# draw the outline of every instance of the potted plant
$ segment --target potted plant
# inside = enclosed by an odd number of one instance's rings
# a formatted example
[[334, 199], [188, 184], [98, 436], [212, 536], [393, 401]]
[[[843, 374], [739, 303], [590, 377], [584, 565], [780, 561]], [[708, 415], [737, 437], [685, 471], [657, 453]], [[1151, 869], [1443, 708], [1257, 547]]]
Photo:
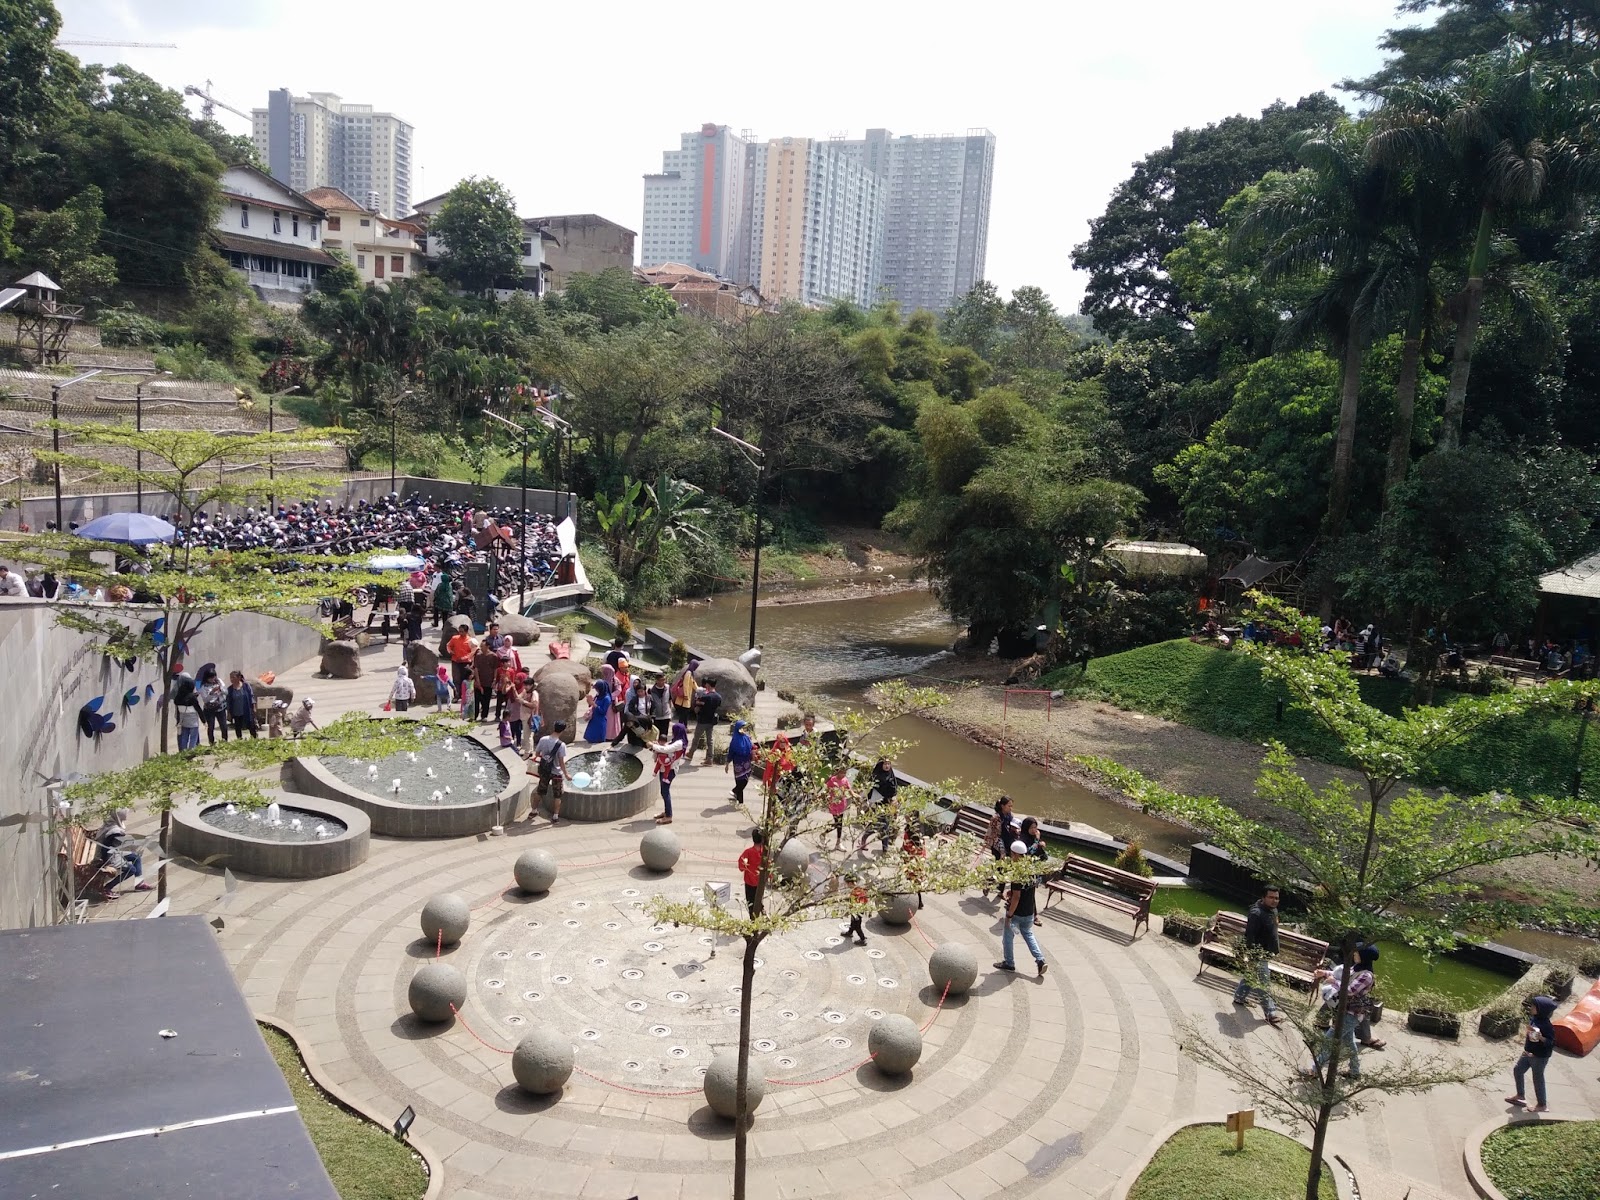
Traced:
[[1591, 977], [1600, 977], [1600, 945], [1590, 945], [1582, 948], [1578, 955], [1577, 964], [1582, 973]]
[[1563, 961], [1554, 961], [1549, 964], [1545, 976], [1545, 992], [1559, 1001], [1571, 995], [1576, 972], [1573, 964]]
[[1368, 1004], [1370, 1021], [1374, 1023], [1381, 1022], [1385, 1009], [1384, 1001], [1373, 993], [1369, 998]]
[[1407, 1027], [1414, 1031], [1454, 1039], [1459, 1037], [1460, 1025], [1459, 1003], [1447, 994], [1428, 990], [1416, 992], [1412, 998], [1407, 1017]]
[[1206, 923], [1203, 918], [1183, 911], [1176, 911], [1163, 915], [1162, 933], [1166, 936], [1191, 945], [1198, 945], [1204, 932]]
[[1523, 1020], [1522, 1002], [1518, 996], [1506, 996], [1485, 1008], [1479, 1017], [1479, 1032], [1485, 1037], [1498, 1040], [1512, 1036], [1521, 1026]]

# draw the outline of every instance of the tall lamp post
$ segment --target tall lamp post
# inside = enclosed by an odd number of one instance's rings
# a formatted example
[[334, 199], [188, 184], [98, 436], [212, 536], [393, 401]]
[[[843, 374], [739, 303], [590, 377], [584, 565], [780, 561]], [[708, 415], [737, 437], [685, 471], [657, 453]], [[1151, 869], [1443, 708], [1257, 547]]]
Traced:
[[483, 416], [511, 430], [520, 437], [522, 466], [521, 489], [521, 515], [518, 546], [519, 558], [519, 614], [526, 605], [526, 551], [527, 495], [526, 474], [529, 449], [529, 429], [485, 408], [481, 411]]
[[[297, 383], [282, 391], [268, 395], [268, 435], [275, 433], [275, 400], [300, 390]], [[269, 490], [267, 499], [269, 515], [275, 512], [275, 456], [269, 452], [268, 465]], [[393, 491], [393, 458], [392, 461], [392, 470], [391, 491]]]
[[756, 645], [758, 603], [759, 599], [760, 557], [762, 541], [761, 522], [761, 495], [765, 469], [765, 454], [761, 448], [739, 438], [718, 427], [713, 426], [711, 431], [732, 443], [740, 450], [741, 454], [756, 470], [756, 483], [753, 502], [754, 516], [754, 552], [752, 574], [752, 589], [748, 649], [754, 649]]
[[414, 389], [406, 388], [398, 392], [390, 402], [391, 448], [391, 494], [396, 493], [397, 469], [397, 433], [398, 417], [401, 401], [408, 397], [414, 395]]

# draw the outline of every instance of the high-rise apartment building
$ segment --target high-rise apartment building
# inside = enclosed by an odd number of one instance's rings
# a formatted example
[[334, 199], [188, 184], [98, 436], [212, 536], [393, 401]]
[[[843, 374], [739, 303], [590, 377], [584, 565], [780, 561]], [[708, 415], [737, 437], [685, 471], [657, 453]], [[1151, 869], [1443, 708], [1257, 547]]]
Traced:
[[319, 187], [335, 187], [374, 210], [398, 217], [410, 213], [414, 128], [391, 113], [375, 112], [371, 105], [345, 103], [335, 94], [316, 91], [305, 97], [292, 96], [286, 88], [269, 93], [268, 107], [253, 109], [253, 138], [256, 150], [272, 176], [300, 193]]
[[995, 142], [988, 130], [974, 129], [961, 136], [897, 136], [874, 128], [861, 139], [781, 138], [762, 142], [710, 123], [697, 134], [682, 134], [680, 149], [664, 152], [662, 173], [645, 176], [643, 267], [680, 262], [736, 283], [754, 285], [769, 299], [793, 298], [811, 304], [844, 297], [869, 306], [888, 294], [909, 311], [920, 307], [941, 312], [984, 277]]

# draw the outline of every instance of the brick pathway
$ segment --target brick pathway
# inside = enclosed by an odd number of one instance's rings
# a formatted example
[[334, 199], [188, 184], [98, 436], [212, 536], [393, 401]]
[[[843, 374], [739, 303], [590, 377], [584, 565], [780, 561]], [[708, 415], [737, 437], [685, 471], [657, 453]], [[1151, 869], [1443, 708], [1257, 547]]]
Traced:
[[[732, 1127], [712, 1117], [697, 1089], [699, 1069], [737, 1034], [738, 949], [723, 944], [714, 960], [698, 932], [655, 928], [636, 906], [646, 897], [730, 878], [749, 823], [728, 802], [727, 776], [712, 767], [683, 772], [674, 793], [685, 856], [668, 876], [644, 872], [635, 851], [650, 815], [614, 825], [516, 824], [505, 837], [433, 842], [375, 839], [368, 863], [340, 877], [302, 882], [242, 881], [218, 937], [254, 1010], [293, 1024], [333, 1080], [380, 1114], [416, 1107], [415, 1134], [445, 1159], [445, 1194], [465, 1199], [594, 1197], [690, 1200], [729, 1196]], [[1103, 1197], [1161, 1127], [1177, 1119], [1217, 1117], [1245, 1103], [1221, 1078], [1200, 1070], [1177, 1049], [1178, 1023], [1186, 1017], [1249, 1052], [1287, 1037], [1231, 1006], [1223, 977], [1194, 981], [1194, 951], [1154, 934], [1129, 947], [1124, 921], [1068, 904], [1053, 910], [1040, 939], [1053, 967], [1043, 981], [987, 971], [998, 951], [995, 907], [972, 896], [930, 897], [917, 927], [897, 930], [869, 920], [869, 950], [841, 944], [831, 921], [813, 924], [763, 945], [753, 1059], [768, 1079], [834, 1079], [808, 1087], [770, 1086], [753, 1130], [751, 1196], [974, 1200], [984, 1196]], [[1500, 1110], [1507, 1080], [1385, 1101], [1334, 1126], [1330, 1145], [1386, 1179], [1412, 1178], [1449, 1197], [1470, 1195], [1459, 1156], [1468, 1129]], [[405, 1003], [408, 978], [436, 949], [420, 940], [416, 915], [431, 893], [461, 892], [475, 908], [468, 936], [445, 955], [472, 983], [462, 1020], [445, 1027], [418, 1026]], [[558, 1099], [533, 1100], [513, 1086], [507, 1053], [521, 1033], [541, 1021], [571, 1036], [580, 1069]], [[284, 680], [317, 700], [318, 717], [380, 706], [399, 654], [397, 647], [369, 651], [362, 681], [311, 680], [312, 662]], [[889, 1081], [861, 1062], [874, 1016], [894, 1011], [928, 1023], [924, 1056], [910, 1081]], [[924, 964], [932, 942], [971, 944], [985, 969], [973, 994], [938, 1011]], [[1551, 1088], [1564, 1115], [1600, 1115], [1594, 1065], [1560, 1057], [1551, 1069]], [[522, 897], [508, 886], [514, 856], [536, 845], [562, 861], [562, 877], [546, 897]], [[173, 911], [212, 913], [221, 890], [217, 876], [175, 869]], [[1513, 1052], [1471, 1036], [1461, 1052], [1508, 1063]], [[1386, 1020], [1391, 1051], [1426, 1048]]]

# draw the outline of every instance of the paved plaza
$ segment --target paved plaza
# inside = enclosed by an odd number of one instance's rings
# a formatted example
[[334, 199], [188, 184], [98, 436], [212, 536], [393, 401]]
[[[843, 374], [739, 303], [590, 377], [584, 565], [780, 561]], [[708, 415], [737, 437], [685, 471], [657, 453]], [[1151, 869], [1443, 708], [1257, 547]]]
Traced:
[[[219, 941], [254, 1012], [291, 1026], [323, 1078], [380, 1116], [415, 1107], [414, 1138], [442, 1163], [447, 1197], [696, 1200], [730, 1195], [732, 1125], [710, 1114], [698, 1085], [715, 1049], [735, 1046], [740, 947], [694, 930], [655, 926], [641, 907], [652, 894], [684, 898], [710, 881], [732, 881], [749, 822], [732, 807], [721, 768], [696, 767], [679, 774], [674, 829], [686, 851], [671, 874], [646, 872], [636, 850], [653, 814], [605, 826], [519, 822], [503, 836], [422, 842], [374, 838], [369, 861], [345, 875], [301, 882], [244, 879], [222, 909], [218, 875], [176, 868], [172, 911], [223, 916]], [[1230, 980], [1213, 972], [1196, 982], [1194, 950], [1152, 933], [1130, 945], [1126, 918], [1069, 901], [1053, 909], [1040, 934], [1052, 970], [1042, 980], [988, 970], [998, 953], [997, 906], [971, 894], [933, 897], [911, 928], [868, 920], [866, 948], [842, 942], [837, 922], [822, 919], [760, 947], [752, 1063], [771, 1084], [752, 1131], [752, 1197], [971, 1199], [987, 1196], [1104, 1197], [1162, 1128], [1180, 1119], [1216, 1119], [1247, 1101], [1178, 1051], [1178, 1025], [1185, 1017], [1246, 1050], [1290, 1037], [1229, 1004]], [[1469, 1129], [1503, 1111], [1512, 1047], [1467, 1036], [1459, 1052], [1506, 1062], [1506, 1076], [1375, 1103], [1367, 1113], [1334, 1123], [1329, 1147], [1355, 1165], [1366, 1197], [1471, 1196], [1460, 1155]], [[418, 1024], [405, 999], [411, 974], [438, 951], [421, 938], [417, 915], [429, 895], [457, 891], [473, 906], [471, 929], [441, 956], [465, 973], [471, 989], [460, 1019], [441, 1027]], [[509, 1053], [521, 1034], [540, 1025], [560, 1031], [575, 1045], [577, 1071], [559, 1098], [532, 1099], [513, 1085]], [[311, 662], [283, 678], [325, 718], [353, 709], [378, 711], [400, 653], [393, 647], [368, 652], [362, 681], [313, 680]], [[873, 1021], [900, 1012], [926, 1028], [924, 1056], [909, 1079], [888, 1079], [863, 1060]], [[925, 968], [932, 947], [949, 941], [973, 946], [984, 969], [971, 994], [939, 1004]], [[1595, 1065], [1558, 1055], [1549, 1080], [1558, 1115], [1600, 1116]], [[550, 893], [524, 897], [510, 883], [514, 857], [536, 846], [562, 863]], [[1388, 1054], [1426, 1045], [1387, 1018]]]

